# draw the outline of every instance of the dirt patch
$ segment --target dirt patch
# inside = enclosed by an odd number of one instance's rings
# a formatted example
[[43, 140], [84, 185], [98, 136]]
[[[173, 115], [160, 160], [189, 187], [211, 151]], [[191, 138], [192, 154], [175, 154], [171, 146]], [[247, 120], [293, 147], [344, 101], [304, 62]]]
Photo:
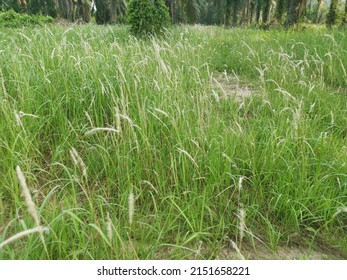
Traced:
[[243, 102], [245, 98], [249, 98], [254, 92], [250, 87], [246, 85], [242, 85], [239, 78], [235, 75], [231, 75], [226, 73], [221, 73], [212, 78], [212, 87], [214, 94], [215, 98], [219, 100], [220, 99], [232, 98], [239, 103]]
[[207, 244], [200, 243], [193, 247], [194, 248], [167, 244], [166, 246], [160, 246], [157, 250], [153, 257], [155, 259], [184, 259], [188, 260], [203, 259], [232, 260], [239, 260], [243, 259], [248, 260], [343, 260], [346, 258], [338, 251], [333, 251], [330, 249], [323, 250], [300, 247], [278, 247], [274, 250], [262, 244], [258, 244], [254, 247], [250, 245], [245, 244], [241, 251], [242, 257], [231, 245], [226, 244], [221, 248], [214, 250]]
[[[332, 254], [328, 252], [317, 251], [312, 249], [307, 248], [285, 247], [279, 247], [274, 251], [264, 246], [259, 247], [250, 249], [243, 250], [244, 257], [248, 260], [334, 260], [345, 259], [337, 253], [336, 254]], [[222, 248], [217, 256], [218, 259], [240, 259], [240, 257], [236, 251], [231, 248]]]

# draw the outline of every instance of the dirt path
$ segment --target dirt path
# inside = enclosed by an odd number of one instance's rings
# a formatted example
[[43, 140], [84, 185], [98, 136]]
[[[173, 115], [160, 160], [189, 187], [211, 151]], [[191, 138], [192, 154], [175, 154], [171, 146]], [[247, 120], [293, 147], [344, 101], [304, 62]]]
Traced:
[[220, 73], [212, 78], [212, 89], [213, 87], [215, 97], [217, 100], [229, 98], [233, 98], [240, 103], [244, 101], [244, 99], [249, 98], [254, 92], [250, 87], [246, 85], [242, 85], [239, 79], [236, 75], [232, 75], [225, 73]]

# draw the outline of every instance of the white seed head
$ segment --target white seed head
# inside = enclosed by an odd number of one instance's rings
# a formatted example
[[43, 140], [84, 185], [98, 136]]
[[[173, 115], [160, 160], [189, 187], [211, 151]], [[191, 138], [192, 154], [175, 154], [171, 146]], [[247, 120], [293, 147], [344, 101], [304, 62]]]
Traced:
[[39, 226], [37, 227], [20, 232], [11, 237], [4, 241], [5, 242], [0, 243], [0, 250], [5, 246], [25, 236], [29, 235], [33, 233], [40, 233], [41, 237], [44, 232], [48, 232], [50, 230], [46, 227]]
[[92, 120], [88, 112], [86, 111], [84, 111], [86, 118], [87, 118], [89, 123], [91, 127], [94, 127]]
[[17, 126], [22, 126], [22, 122], [19, 114], [15, 111], [14, 113]]
[[87, 181], [87, 169], [85, 164], [83, 160], [78, 153], [75, 148], [73, 148], [70, 150], [70, 154], [73, 161], [76, 166], [79, 166], [82, 171], [82, 175]]
[[242, 240], [244, 236], [245, 228], [246, 227], [245, 224], [246, 213], [245, 213], [244, 209], [241, 208], [239, 211], [239, 229], [240, 239], [240, 243], [242, 243]]
[[110, 217], [109, 213], [107, 213], [107, 232], [109, 241], [111, 242], [113, 235], [112, 225], [112, 221]]
[[243, 185], [242, 186], [243, 182], [243, 181], [245, 177], [243, 176], [242, 176], [239, 178], [238, 187], [239, 192], [241, 192]]
[[241, 260], [245, 260], [245, 258], [241, 252], [239, 248], [235, 242], [229, 238], [228, 238], [230, 242], [232, 245], [232, 246], [236, 251], [239, 255], [241, 259]]
[[177, 148], [178, 152], [179, 152], [187, 156], [196, 168], [198, 168], [198, 165], [194, 159], [186, 150], [179, 148]]
[[122, 131], [121, 123], [120, 114], [119, 108], [117, 105], [115, 109], [116, 111], [116, 127], [119, 133], [120, 132]]
[[16, 168], [17, 177], [19, 181], [20, 185], [22, 189], [22, 193], [24, 197], [28, 208], [28, 212], [30, 213], [34, 220], [37, 227], [40, 225], [39, 216], [37, 211], [36, 206], [32, 199], [30, 192], [27, 185], [25, 177], [20, 167], [18, 165]]
[[128, 201], [128, 205], [129, 209], [128, 207], [129, 215], [129, 224], [132, 225], [134, 212], [134, 194], [132, 193], [130, 193]]
[[333, 218], [334, 218], [341, 213], [345, 212], [346, 214], [347, 212], [347, 207], [340, 207], [342, 208], [338, 208], [338, 209], [334, 215], [333, 214]]
[[106, 132], [112, 132], [119, 133], [119, 131], [113, 128], [103, 128], [97, 127], [99, 128], [94, 128], [90, 130], [85, 133], [86, 136], [94, 134], [101, 131]]
[[72, 160], [74, 164], [74, 165], [78, 166], [78, 163], [77, 158], [76, 158], [74, 153], [72, 149], [68, 152], [70, 152], [70, 155]]

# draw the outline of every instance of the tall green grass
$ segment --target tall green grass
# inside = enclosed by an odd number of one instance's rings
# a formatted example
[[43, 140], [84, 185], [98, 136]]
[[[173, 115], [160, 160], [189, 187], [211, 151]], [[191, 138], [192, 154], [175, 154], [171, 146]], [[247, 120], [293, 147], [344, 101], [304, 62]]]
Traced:
[[[346, 225], [347, 183], [347, 101], [346, 90], [347, 40], [345, 31], [273, 32], [249, 30], [225, 30], [217, 28], [185, 27], [176, 28], [162, 39], [140, 40], [130, 36], [125, 28], [87, 26], [57, 27], [17, 30], [0, 30], [0, 136], [0, 243], [17, 233], [37, 226], [27, 209], [16, 174], [16, 165], [22, 169], [40, 216], [40, 225], [50, 229], [45, 235], [30, 234], [0, 249], [0, 259], [87, 259], [218, 258], [222, 248], [238, 248], [247, 259], [249, 249], [262, 245], [274, 251], [283, 246], [299, 246], [314, 250], [326, 250], [336, 257], [345, 257], [347, 252]], [[215, 98], [223, 95], [214, 85], [214, 79], [221, 73], [227, 77], [235, 76], [253, 89], [253, 96], [239, 103], [232, 98]]]

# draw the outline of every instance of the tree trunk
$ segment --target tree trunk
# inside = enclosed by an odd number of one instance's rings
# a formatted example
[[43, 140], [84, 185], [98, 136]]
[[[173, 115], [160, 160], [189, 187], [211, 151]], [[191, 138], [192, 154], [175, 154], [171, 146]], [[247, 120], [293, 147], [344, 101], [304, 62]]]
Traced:
[[82, 17], [82, 20], [86, 23], [88, 23], [90, 21], [91, 15], [91, 8], [89, 0], [79, 0], [80, 9], [80, 13]]
[[54, 0], [47, 0], [45, 1], [46, 7], [46, 13], [50, 16], [54, 18], [57, 16], [56, 1]]
[[303, 0], [299, 1], [299, 2], [297, 10], [297, 16], [298, 20], [305, 14], [308, 0]]
[[324, 0], [318, 0], [316, 15], [315, 22], [317, 25], [320, 22], [321, 18], [321, 11], [322, 5], [324, 2]]
[[59, 16], [65, 19], [69, 18], [67, 16], [67, 4], [66, 0], [58, 0], [58, 4]]
[[111, 19], [109, 0], [95, 0], [96, 12], [96, 23], [99, 24], [106, 24], [110, 23]]
[[240, 23], [246, 25], [246, 27], [249, 23], [249, 17], [250, 11], [249, 13], [250, 5], [250, 0], [244, 0], [244, 5], [243, 5], [241, 21]]
[[265, 5], [263, 10], [262, 19], [262, 23], [263, 25], [267, 25], [269, 22], [269, 17], [271, 2], [271, 0], [266, 0]]
[[233, 10], [232, 25], [234, 28], [237, 24], [237, 18], [238, 12], [239, 0], [234, 0], [233, 3]]
[[256, 23], [259, 24], [260, 22], [261, 5], [261, 1], [259, 0], [258, 0], [256, 6]]
[[225, 27], [229, 27], [231, 24], [231, 8], [232, 0], [227, 0], [226, 3], [225, 21], [224, 23]]
[[109, 6], [110, 12], [110, 20], [111, 22], [115, 22], [117, 15], [117, 5], [119, 0], [110, 0], [110, 8]]
[[[27, 13], [28, 11], [28, 5], [26, 0], [18, 0], [19, 5], [20, 5], [23, 12]], [[2, 2], [3, 1], [0, 1], [0, 5]], [[1, 6], [0, 9], [1, 11]]]
[[276, 20], [277, 18], [278, 22], [281, 22], [283, 17], [285, 2], [284, 4], [285, 0], [278, 0], [276, 10]]
[[256, 2], [255, 0], [251, 0], [250, 5], [250, 14], [249, 14], [250, 16], [249, 21], [251, 25], [253, 22], [255, 11], [256, 6]]
[[176, 23], [179, 23], [184, 21], [184, 5], [183, 0], [177, 0], [176, 11]]
[[297, 14], [297, 10], [299, 3], [300, 5], [300, 0], [290, 0], [288, 10], [287, 17], [285, 25], [286, 27], [290, 27], [297, 23], [298, 19]]
[[330, 27], [336, 24], [337, 18], [337, 10], [338, 0], [332, 0], [331, 3], [327, 19], [327, 23]]
[[171, 22], [174, 23], [175, 23], [175, 12], [176, 4], [176, 0], [165, 0], [166, 7], [167, 6], [169, 9], [169, 13], [171, 18]]

